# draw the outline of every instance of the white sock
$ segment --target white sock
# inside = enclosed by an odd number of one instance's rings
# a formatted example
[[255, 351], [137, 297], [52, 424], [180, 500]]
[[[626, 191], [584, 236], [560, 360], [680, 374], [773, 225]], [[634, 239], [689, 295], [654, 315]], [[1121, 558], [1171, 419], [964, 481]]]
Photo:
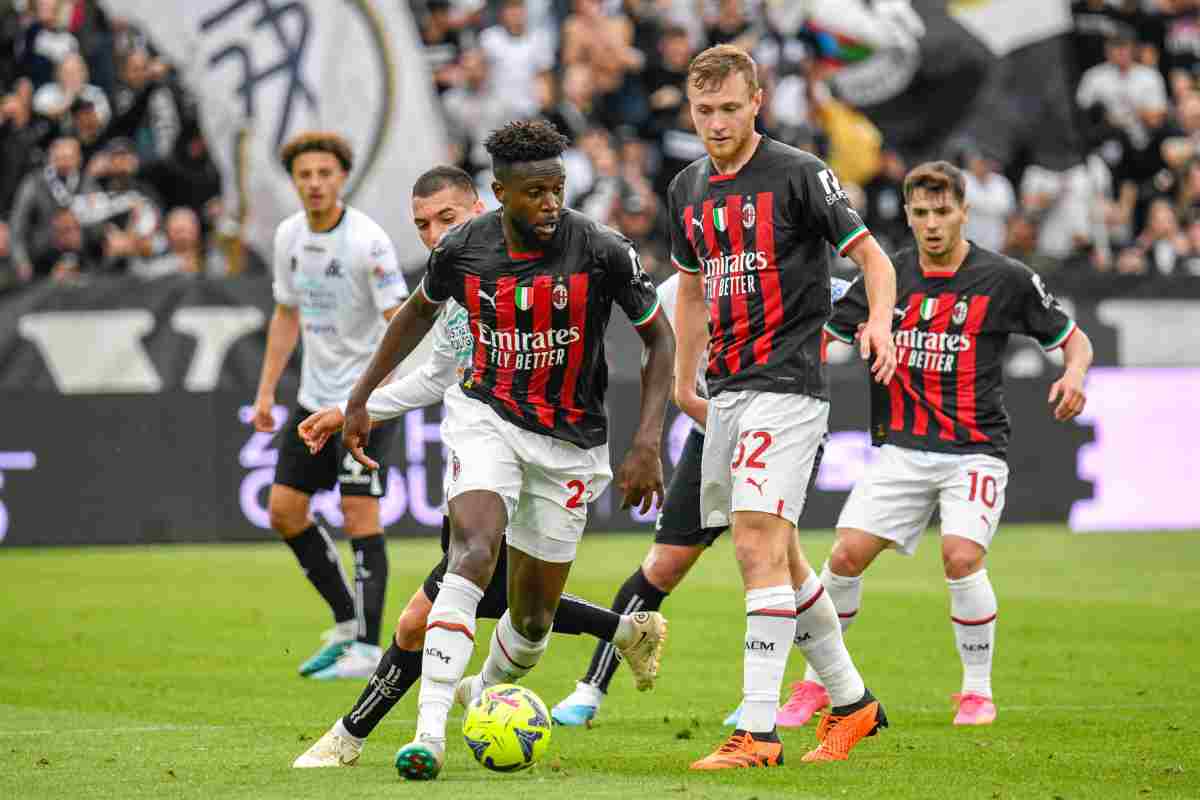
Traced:
[[951, 614], [957, 647], [963, 666], [962, 692], [991, 697], [991, 668], [995, 646], [995, 630], [998, 605], [986, 568], [958, 580], [947, 579], [951, 602]]
[[333, 727], [333, 732], [334, 734], [350, 740], [361, 746], [364, 740], [351, 734], [345, 727], [340, 716]]
[[788, 584], [746, 591], [747, 627], [744, 645], [744, 697], [738, 728], [755, 733], [768, 733], [774, 730], [780, 691], [790, 649], [788, 642], [795, 629], [795, 610], [793, 589]]
[[[835, 605], [843, 635], [855, 618], [861, 605], [862, 585], [862, 576], [848, 577], [835, 574], [830, 570], [828, 559], [822, 566], [820, 580]], [[811, 665], [806, 665], [804, 680], [810, 682], [821, 683], [820, 678]], [[797, 606], [802, 605], [797, 591]]]
[[338, 640], [353, 640], [357, 637], [358, 625], [357, 618], [341, 622], [335, 623], [336, 636]]
[[811, 573], [795, 596], [797, 611], [794, 644], [801, 649], [808, 663], [826, 689], [832, 706], [836, 707], [857, 703], [865, 694], [864, 684], [845, 647], [836, 607], [816, 573]]
[[419, 693], [417, 739], [445, 739], [446, 722], [458, 681], [462, 678], [473, 651], [477, 608], [483, 594], [482, 589], [463, 577], [451, 573], [445, 575], [438, 595], [428, 616], [422, 663], [422, 675]]
[[536, 642], [527, 639], [517, 632], [511, 622], [510, 614], [507, 610], [502, 616], [495, 627], [491, 641], [489, 653], [482, 670], [482, 688], [504, 683], [515, 682], [532, 670], [547, 649], [550, 639], [549, 633], [541, 640]]
[[623, 613], [620, 618], [617, 628], [612, 640], [612, 644], [619, 650], [623, 649], [627, 646], [632, 643], [636, 630], [629, 615]]

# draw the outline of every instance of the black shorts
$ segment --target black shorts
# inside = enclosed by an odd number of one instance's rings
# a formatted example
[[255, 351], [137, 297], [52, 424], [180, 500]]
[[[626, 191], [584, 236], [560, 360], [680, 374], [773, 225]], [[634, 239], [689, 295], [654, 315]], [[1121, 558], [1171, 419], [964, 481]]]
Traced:
[[387, 469], [386, 455], [390, 448], [397, 423], [390, 421], [372, 429], [365, 453], [381, 465], [379, 471], [371, 471], [360, 465], [342, 445], [340, 436], [333, 436], [317, 454], [311, 454], [299, 435], [297, 427], [311, 412], [298, 405], [293, 410], [284, 426], [276, 435], [278, 454], [274, 483], [289, 487], [310, 495], [339, 486], [342, 496], [359, 496], [382, 497], [387, 491]]
[[[508, 608], [507, 595], [507, 546], [502, 543], [492, 580], [486, 588], [477, 610], [476, 618], [499, 619]], [[440, 589], [440, 584], [446, 573], [448, 564], [449, 518], [444, 516], [442, 527], [442, 542], [443, 556], [424, 581], [423, 588], [425, 595], [432, 601], [436, 599]]]
[[[658, 544], [708, 547], [725, 531], [724, 527], [702, 527], [700, 517], [701, 462], [705, 435], [694, 427], [685, 441], [680, 458], [668, 486], [662, 510], [657, 520], [654, 542]], [[814, 462], [808, 488], [810, 494], [813, 490], [823, 455], [824, 444], [819, 446]]]
[[686, 440], [678, 463], [668, 485], [662, 510], [656, 523], [654, 543], [659, 544], [685, 546], [709, 546], [724, 532], [725, 527], [706, 528], [701, 525], [700, 512], [701, 461], [705, 435], [693, 427]]

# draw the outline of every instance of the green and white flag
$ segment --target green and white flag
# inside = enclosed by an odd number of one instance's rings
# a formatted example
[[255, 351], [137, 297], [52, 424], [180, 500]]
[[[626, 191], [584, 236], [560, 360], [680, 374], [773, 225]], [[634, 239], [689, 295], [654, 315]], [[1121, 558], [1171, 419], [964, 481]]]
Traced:
[[722, 207], [720, 208], [714, 208], [713, 214], [714, 218], [714, 223], [717, 230], [724, 233], [726, 229], [726, 209]]
[[523, 311], [529, 310], [533, 306], [534, 300], [534, 293], [532, 287], [517, 287], [515, 290], [515, 301], [518, 308]]
[[920, 308], [920, 318], [927, 321], [932, 319], [936, 313], [937, 302], [935, 298], [927, 298], [922, 301]]

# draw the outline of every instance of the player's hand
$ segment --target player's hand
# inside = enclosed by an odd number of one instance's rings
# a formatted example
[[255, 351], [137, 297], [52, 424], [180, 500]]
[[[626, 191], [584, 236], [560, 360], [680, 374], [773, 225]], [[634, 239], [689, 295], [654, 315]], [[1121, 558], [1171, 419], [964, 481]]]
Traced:
[[862, 360], [867, 361], [874, 357], [870, 367], [871, 374], [876, 382], [885, 385], [890, 382], [897, 366], [895, 348], [891, 333], [890, 321], [879, 322], [868, 321], [861, 329], [859, 344]]
[[634, 443], [617, 472], [616, 484], [622, 495], [621, 509], [637, 506], [642, 514], [648, 513], [652, 507], [661, 508], [664, 491], [663, 474], [660, 453], [657, 446]]
[[365, 406], [357, 407], [348, 406], [344, 416], [342, 439], [344, 447], [350, 452], [354, 459], [371, 470], [378, 470], [380, 465], [365, 454], [365, 448], [369, 439], [370, 419]]
[[253, 425], [256, 431], [268, 433], [274, 432], [276, 428], [276, 423], [273, 415], [274, 397], [259, 397], [255, 399], [254, 410]]
[[298, 433], [312, 454], [316, 454], [323, 448], [330, 437], [341, 429], [344, 419], [344, 414], [336, 406], [317, 411], [302, 421], [298, 427]]
[[1084, 375], [1074, 370], [1068, 370], [1062, 377], [1051, 386], [1048, 399], [1050, 404], [1055, 406], [1053, 413], [1055, 419], [1059, 421], [1068, 421], [1078, 416], [1083, 410], [1086, 404], [1086, 395], [1084, 391]]

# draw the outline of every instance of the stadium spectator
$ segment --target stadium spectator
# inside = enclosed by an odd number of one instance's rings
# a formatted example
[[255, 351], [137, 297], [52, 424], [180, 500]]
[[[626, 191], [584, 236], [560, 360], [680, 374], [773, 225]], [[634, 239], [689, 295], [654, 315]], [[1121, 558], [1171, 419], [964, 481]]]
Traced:
[[145, 48], [137, 48], [128, 52], [121, 63], [120, 75], [121, 81], [114, 94], [115, 115], [110, 127], [110, 135], [125, 137], [133, 140], [140, 158], [147, 163], [172, 157], [182, 126], [180, 104], [168, 82], [169, 68], [165, 62], [152, 57]]
[[1008, 179], [996, 169], [997, 165], [978, 151], [970, 151], [964, 157], [966, 194], [969, 211], [965, 228], [966, 238], [987, 250], [998, 251], [1004, 246], [1006, 222], [1016, 208], [1016, 195]]
[[551, 70], [555, 67], [555, 46], [552, 36], [544, 29], [531, 29], [528, 25], [528, 17], [525, 0], [502, 0], [498, 16], [499, 23], [481, 32], [479, 42], [489, 69], [489, 92], [508, 109], [513, 117], [533, 116], [537, 110], [536, 76]]
[[439, 96], [451, 88], [462, 85], [463, 77], [460, 61], [465, 52], [474, 48], [475, 44], [473, 32], [456, 24], [452, 10], [453, 6], [450, 0], [428, 0], [425, 5], [425, 13], [420, 18], [420, 34], [424, 50], [424, 56]]
[[68, 55], [79, 51], [79, 44], [76, 38], [63, 24], [61, 3], [57, 0], [37, 0], [33, 3], [34, 13], [20, 40], [17, 61], [19, 74], [29, 78], [36, 89], [54, 80], [57, 67]]
[[671, 126], [684, 99], [684, 89], [688, 65], [695, 52], [690, 42], [687, 29], [681, 25], [672, 24], [664, 29], [655, 52], [643, 74], [643, 83], [647, 93], [650, 116], [649, 124], [652, 130], [663, 129]]
[[502, 125], [518, 112], [503, 95], [491, 89], [490, 75], [493, 69], [482, 51], [474, 50], [463, 54], [461, 65], [464, 82], [462, 86], [449, 90], [443, 97], [443, 108], [449, 135], [462, 154], [461, 163], [473, 175], [490, 168], [490, 160], [484, 148], [484, 141], [489, 133]]
[[190, 208], [185, 206], [172, 209], [166, 218], [165, 231], [167, 251], [156, 257], [134, 261], [130, 267], [130, 273], [145, 279], [150, 279], [179, 274], [213, 277], [223, 277], [229, 273], [229, 265], [219, 249], [209, 247], [203, 238], [199, 216]]
[[77, 53], [69, 53], [58, 65], [56, 82], [42, 85], [35, 93], [33, 99], [33, 111], [61, 125], [69, 119], [68, 115], [76, 101], [90, 104], [96, 113], [102, 127], [111, 118], [111, 108], [103, 89], [89, 82], [89, 71], [83, 57]]
[[40, 155], [39, 144], [48, 133], [49, 125], [33, 117], [30, 104], [32, 92], [31, 83], [26, 79], [20, 79], [12, 91], [0, 98], [0, 197], [0, 216], [7, 217], [12, 206], [19, 186], [33, 165], [35, 158]]
[[87, 189], [82, 169], [79, 141], [71, 137], [59, 137], [50, 144], [48, 163], [42, 168], [29, 173], [18, 189], [10, 219], [13, 255], [19, 275], [31, 275], [33, 271], [33, 253], [37, 248], [37, 238], [43, 235], [55, 212], [60, 209], [72, 207], [81, 192]]
[[899, 153], [891, 149], [884, 149], [881, 154], [881, 167], [875, 176], [863, 186], [865, 209], [864, 218], [870, 230], [887, 252], [892, 253], [909, 243], [909, 229], [905, 218], [903, 194], [903, 179], [907, 172], [907, 166]]
[[1168, 109], [1168, 100], [1165, 82], [1157, 70], [1134, 61], [1136, 38], [1129, 32], [1122, 29], [1107, 40], [1105, 48], [1106, 61], [1084, 72], [1076, 93], [1076, 101], [1079, 107], [1092, 115], [1094, 124], [1107, 124], [1125, 133], [1134, 149], [1143, 150], [1149, 142], [1149, 130], [1161, 126]]
[[133, 260], [151, 257], [162, 250], [163, 242], [156, 236], [162, 216], [160, 203], [155, 192], [138, 177], [140, 161], [132, 143], [128, 139], [118, 138], [113, 140], [88, 163], [87, 175], [97, 183], [96, 189], [82, 196], [76, 210], [84, 226], [102, 236], [107, 267], [119, 270], [128, 267]]
[[564, 69], [560, 85], [556, 88], [554, 77], [548, 72], [539, 77], [550, 102], [543, 105], [542, 116], [550, 122], [574, 144], [586, 131], [600, 123], [594, 104], [595, 92], [591, 68], [583, 64], [575, 64]]
[[49, 223], [49, 231], [45, 243], [38, 247], [34, 262], [35, 277], [46, 278], [57, 284], [75, 283], [86, 273], [94, 272], [101, 266], [102, 260], [101, 244], [84, 230], [73, 210], [64, 207], [54, 211]]
[[607, 115], [624, 124], [641, 124], [650, 113], [640, 83], [630, 78], [644, 68], [646, 56], [633, 46], [634, 26], [630, 18], [622, 13], [605, 14], [601, 0], [575, 0], [573, 13], [563, 22], [561, 42], [561, 62], [564, 67], [583, 65], [589, 67], [599, 105], [605, 108]]
[[1147, 269], [1157, 274], [1170, 275], [1174, 273], [1180, 255], [1189, 251], [1189, 244], [1187, 236], [1181, 232], [1177, 215], [1170, 199], [1161, 196], [1150, 204], [1146, 225], [1137, 238], [1136, 246], [1145, 256]]

